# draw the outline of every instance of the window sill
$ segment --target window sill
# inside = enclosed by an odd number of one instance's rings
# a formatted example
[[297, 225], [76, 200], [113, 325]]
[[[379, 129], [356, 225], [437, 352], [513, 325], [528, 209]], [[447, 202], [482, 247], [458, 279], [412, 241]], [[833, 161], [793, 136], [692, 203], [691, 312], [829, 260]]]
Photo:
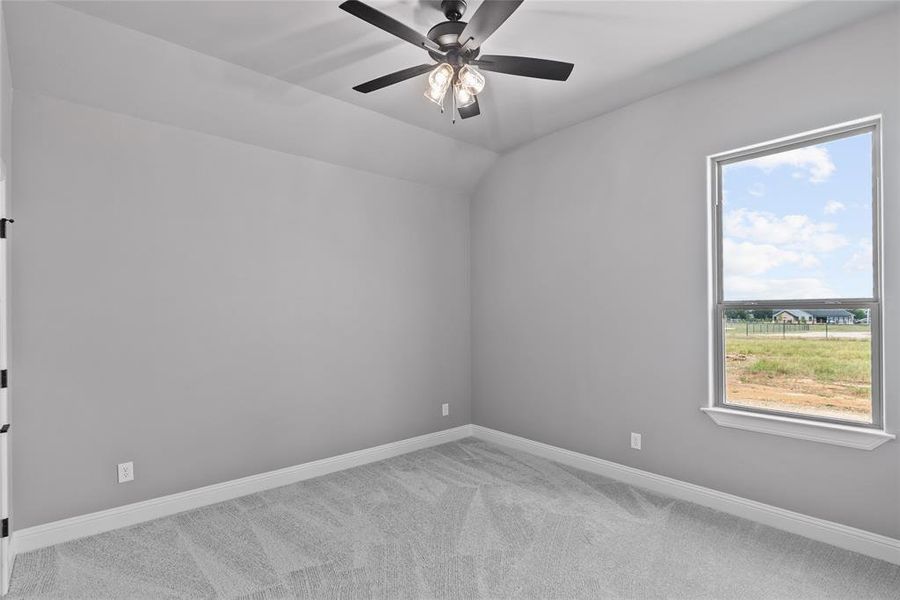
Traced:
[[895, 435], [874, 429], [829, 423], [810, 421], [802, 419], [716, 407], [705, 407], [701, 408], [716, 424], [721, 426], [781, 436], [866, 450], [872, 450], [884, 443], [895, 439]]

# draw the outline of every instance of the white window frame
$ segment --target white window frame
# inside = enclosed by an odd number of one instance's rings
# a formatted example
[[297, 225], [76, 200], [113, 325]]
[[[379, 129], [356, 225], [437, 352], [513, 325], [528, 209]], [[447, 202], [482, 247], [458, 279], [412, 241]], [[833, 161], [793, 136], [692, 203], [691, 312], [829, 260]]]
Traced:
[[[722, 426], [870, 450], [896, 437], [884, 430], [885, 421], [883, 391], [882, 281], [881, 182], [881, 142], [882, 118], [877, 115], [708, 156], [708, 169], [710, 217], [709, 223], [711, 332], [710, 349], [710, 401], [702, 410], [718, 424]], [[722, 166], [789, 150], [858, 135], [867, 132], [872, 134], [873, 293], [869, 298], [830, 298], [799, 300], [793, 299], [745, 301], [728, 301], [724, 300], [722, 246]], [[872, 334], [872, 423], [861, 423], [833, 418], [764, 409], [727, 403], [725, 393], [724, 313], [727, 309], [794, 308], [833, 308], [842, 307], [869, 309]]]

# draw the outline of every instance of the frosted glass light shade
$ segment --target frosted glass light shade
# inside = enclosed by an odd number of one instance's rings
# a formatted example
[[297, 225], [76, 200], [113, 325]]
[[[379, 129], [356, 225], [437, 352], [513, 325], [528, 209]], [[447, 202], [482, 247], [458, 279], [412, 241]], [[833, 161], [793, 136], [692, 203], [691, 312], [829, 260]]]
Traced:
[[424, 94], [427, 99], [443, 107], [443, 100], [451, 84], [454, 73], [453, 67], [446, 63], [442, 63], [430, 72], [428, 79], [428, 86]]
[[424, 94], [425, 97], [439, 106], [443, 107], [443, 101], [447, 91], [447, 87], [437, 88], [432, 86], [428, 86]]
[[459, 81], [454, 85], [454, 89], [456, 104], [458, 108], [463, 108], [472, 105], [475, 101], [475, 95], [470, 92], [469, 88], [463, 85]]
[[430, 87], [439, 88], [446, 88], [450, 85], [454, 72], [452, 66], [446, 63], [442, 63], [435, 68], [429, 75], [428, 82]]
[[470, 94], [476, 95], [484, 89], [485, 85], [485, 78], [476, 68], [465, 64], [459, 72], [458, 76], [458, 80], [463, 87], [467, 88]]

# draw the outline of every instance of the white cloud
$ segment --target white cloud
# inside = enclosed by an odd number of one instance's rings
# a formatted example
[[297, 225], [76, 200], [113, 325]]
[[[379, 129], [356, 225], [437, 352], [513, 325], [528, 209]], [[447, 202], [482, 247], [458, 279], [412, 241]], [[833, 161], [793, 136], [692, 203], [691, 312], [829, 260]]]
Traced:
[[776, 267], [786, 264], [795, 265], [805, 269], [812, 269], [821, 266], [820, 260], [813, 254], [782, 249], [772, 244], [757, 244], [750, 242], [736, 242], [728, 238], [723, 238], [723, 265], [727, 275], [748, 276], [756, 276], [761, 275]]
[[857, 245], [858, 249], [854, 252], [849, 260], [844, 264], [844, 268], [849, 271], [871, 271], [873, 267], [873, 249], [871, 240], [867, 239], [861, 239]]
[[757, 197], [761, 197], [765, 196], [766, 192], [766, 188], [764, 184], [757, 182], [752, 185], [748, 190], [748, 193], [752, 196]]
[[725, 213], [724, 219], [724, 234], [729, 237], [746, 240], [754, 243], [780, 246], [793, 251], [810, 253], [827, 252], [846, 246], [848, 242], [844, 236], [835, 232], [837, 224], [825, 222], [815, 222], [805, 215], [789, 215], [779, 217], [767, 212], [758, 212], [742, 208]]
[[842, 203], [838, 201], [834, 200], [830, 200], [825, 204], [824, 211], [826, 215], [836, 214], [836, 213], [846, 209], [846, 206]]
[[835, 292], [819, 279], [811, 278], [767, 279], [734, 275], [725, 277], [726, 300], [741, 300], [802, 299], [835, 297]]
[[818, 268], [822, 266], [820, 259], [816, 256], [812, 254], [800, 254], [799, 266], [806, 269], [813, 269]]
[[836, 168], [826, 148], [818, 146], [810, 146], [768, 155], [736, 164], [756, 167], [768, 173], [781, 166], [791, 166], [797, 170], [792, 174], [798, 178], [806, 178], [812, 183], [821, 183], [827, 180], [834, 172]]

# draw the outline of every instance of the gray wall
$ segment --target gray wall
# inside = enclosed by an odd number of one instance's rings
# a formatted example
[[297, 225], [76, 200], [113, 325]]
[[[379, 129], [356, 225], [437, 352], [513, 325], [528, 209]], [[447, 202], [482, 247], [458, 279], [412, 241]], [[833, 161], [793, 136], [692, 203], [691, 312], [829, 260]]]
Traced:
[[[17, 91], [13, 121], [15, 232], [12, 276], [15, 348], [11, 370], [14, 393], [15, 449], [12, 473], [17, 529], [470, 423], [469, 266], [469, 200], [462, 195]], [[137, 481], [119, 486], [115, 481], [115, 464], [133, 459]], [[440, 404], [451, 403], [451, 417], [441, 417]]]
[[11, 70], [9, 60], [5, 16], [0, 6], [0, 156], [6, 165], [8, 172], [11, 155], [11, 126], [12, 92]]
[[[900, 189], [896, 175], [900, 170], [900, 69], [897, 14], [887, 15], [716, 77], [678, 88], [534, 142], [502, 158], [477, 191], [472, 210], [473, 318], [473, 414], [475, 423], [808, 514], [900, 538], [900, 442], [891, 442], [869, 452], [718, 427], [698, 409], [708, 401], [707, 244], [706, 155], [883, 111], [885, 119], [885, 206], [886, 398], [889, 430], [900, 431], [900, 319], [895, 304], [900, 295]], [[643, 451], [629, 449], [631, 431], [643, 433]]]

